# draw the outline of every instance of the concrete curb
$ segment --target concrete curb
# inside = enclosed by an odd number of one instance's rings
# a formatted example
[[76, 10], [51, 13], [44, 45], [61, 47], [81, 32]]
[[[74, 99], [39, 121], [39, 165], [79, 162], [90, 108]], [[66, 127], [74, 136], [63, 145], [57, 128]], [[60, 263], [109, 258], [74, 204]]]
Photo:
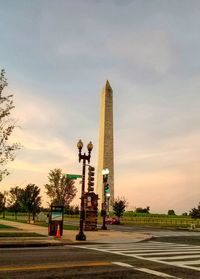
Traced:
[[153, 238], [152, 237], [151, 235], [147, 237], [139, 240], [138, 241], [134, 240], [126, 242], [118, 240], [117, 242], [112, 242], [114, 241], [109, 240], [105, 242], [105, 240], [98, 240], [90, 241], [92, 240], [86, 241], [77, 241], [75, 240], [73, 241], [69, 239], [57, 239], [47, 240], [47, 239], [36, 241], [38, 240], [28, 239], [22, 239], [18, 240], [10, 238], [0, 240], [0, 248], [16, 248], [35, 247], [48, 247], [55, 246], [74, 245], [78, 245], [76, 246], [85, 245], [92, 245], [111, 244], [116, 243], [120, 244], [127, 243], [135, 243], [148, 241]]
[[62, 246], [65, 244], [59, 243], [25, 243], [21, 242], [19, 243], [0, 243], [0, 248], [18, 248], [33, 247], [42, 247], [57, 246]]

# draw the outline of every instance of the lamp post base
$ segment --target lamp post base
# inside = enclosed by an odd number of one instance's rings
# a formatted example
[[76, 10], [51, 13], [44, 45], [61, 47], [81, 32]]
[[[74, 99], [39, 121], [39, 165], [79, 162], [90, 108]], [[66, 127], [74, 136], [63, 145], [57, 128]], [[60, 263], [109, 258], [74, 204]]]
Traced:
[[107, 230], [106, 221], [106, 210], [102, 210], [103, 220], [102, 226], [101, 229], [103, 230]]
[[104, 225], [102, 225], [101, 229], [103, 230], [107, 230], [107, 227]]
[[86, 239], [86, 235], [82, 232], [78, 232], [80, 233], [76, 235], [76, 240], [81, 241], [85, 241]]

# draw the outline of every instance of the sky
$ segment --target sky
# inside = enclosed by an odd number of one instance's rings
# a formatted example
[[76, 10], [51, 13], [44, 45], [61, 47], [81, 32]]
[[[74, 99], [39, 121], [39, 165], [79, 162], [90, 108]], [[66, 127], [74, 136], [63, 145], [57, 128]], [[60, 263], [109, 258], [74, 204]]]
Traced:
[[[170, 1], [150, 0], [83, 0], [33, 0], [0, 0], [0, 67], [5, 69], [9, 84], [7, 91], [14, 95], [15, 110], [12, 115], [17, 121], [17, 126], [11, 140], [20, 142], [24, 147], [17, 152], [15, 161], [9, 164], [10, 175], [0, 183], [0, 192], [15, 186], [25, 187], [29, 182], [40, 186], [44, 205], [47, 201], [44, 186], [48, 181], [48, 174], [51, 169], [60, 168], [66, 173], [81, 173], [82, 165], [78, 161], [77, 140], [82, 139], [85, 153], [87, 143], [92, 140], [94, 147], [90, 164], [97, 167], [100, 102], [101, 91], [108, 78], [113, 90], [114, 108], [115, 197], [125, 197], [129, 204], [128, 210], [133, 210], [137, 207], [149, 206], [152, 213], [166, 213], [170, 209], [174, 209], [177, 214], [188, 212], [200, 202], [200, 69], [200, 0], [176, 0]], [[76, 184], [78, 193], [73, 203], [79, 204], [81, 185], [77, 179]]]

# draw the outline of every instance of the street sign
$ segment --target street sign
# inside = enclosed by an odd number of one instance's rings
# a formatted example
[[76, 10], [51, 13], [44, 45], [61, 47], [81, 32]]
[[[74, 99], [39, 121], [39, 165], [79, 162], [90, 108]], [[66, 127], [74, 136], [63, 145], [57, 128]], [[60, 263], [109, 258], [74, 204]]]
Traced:
[[78, 178], [82, 178], [82, 175], [76, 174], [66, 174], [66, 177], [69, 179], [74, 179], [74, 180]]

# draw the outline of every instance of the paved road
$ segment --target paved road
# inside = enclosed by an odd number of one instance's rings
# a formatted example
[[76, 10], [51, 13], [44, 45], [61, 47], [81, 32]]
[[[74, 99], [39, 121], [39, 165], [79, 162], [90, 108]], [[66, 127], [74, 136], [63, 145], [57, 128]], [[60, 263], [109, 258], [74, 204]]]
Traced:
[[176, 236], [200, 236], [200, 231], [191, 231], [188, 229], [181, 230], [179, 229], [172, 229], [156, 228], [141, 226], [132, 226], [114, 225], [107, 225], [108, 229], [111, 229], [116, 231], [127, 232], [133, 231], [136, 232], [142, 232], [147, 233], [153, 236], [154, 237], [159, 237]]
[[167, 265], [195, 270], [200, 272], [200, 246], [197, 246], [181, 244], [168, 243], [152, 241], [150, 241], [143, 243], [126, 244], [94, 245], [78, 246], [79, 248], [92, 250], [130, 257], [133, 257], [139, 259], [151, 261], [158, 263], [168, 264]]
[[127, 279], [131, 278], [138, 279], [200, 279], [200, 246], [196, 246], [180, 244], [174, 244], [162, 242], [150, 241], [140, 243], [118, 244], [116, 243], [110, 244], [67, 245], [60, 247], [36, 248], [0, 249], [0, 278], [30, 279], [41, 278], [104, 278], [120, 278]]
[[[111, 230], [123, 232], [139, 232], [151, 235], [154, 237], [159, 237], [178, 236], [200, 236], [200, 231], [198, 232], [187, 230], [178, 230], [172, 229], [156, 228], [141, 226], [133, 226], [115, 225], [107, 225], [108, 230]], [[78, 225], [80, 223], [77, 221], [66, 221], [63, 223], [68, 224]], [[98, 225], [99, 230], [101, 226], [102, 225]]]
[[[105, 278], [120, 278], [127, 279], [131, 278], [138, 279], [152, 279], [151, 274], [140, 272], [140, 271], [125, 263], [122, 256], [116, 255], [112, 255], [95, 251], [76, 248], [69, 246], [62, 247], [44, 248], [4, 249], [0, 249], [0, 279], [9, 279], [11, 278], [16, 279], [55, 278], [71, 278], [69, 279], [78, 278], [92, 279]], [[156, 278], [161, 279], [161, 277]]]
[[[171, 279], [200, 279], [200, 232], [168, 230], [136, 227], [110, 226], [113, 230], [114, 227], [116, 231], [111, 231], [87, 232], [88, 239], [91, 238], [91, 242], [87, 244], [74, 242], [70, 245], [66, 245], [61, 247], [14, 249], [0, 249], [0, 278], [40, 278], [111, 278], [158, 279], [164, 278]], [[154, 236], [154, 241], [149, 241], [137, 243], [133, 241], [140, 232], [148, 233]], [[37, 226], [25, 224], [29, 230], [35, 230]], [[42, 232], [47, 228], [38, 228]], [[94, 233], [98, 235], [94, 239]], [[134, 233], [134, 239], [130, 237]]]

